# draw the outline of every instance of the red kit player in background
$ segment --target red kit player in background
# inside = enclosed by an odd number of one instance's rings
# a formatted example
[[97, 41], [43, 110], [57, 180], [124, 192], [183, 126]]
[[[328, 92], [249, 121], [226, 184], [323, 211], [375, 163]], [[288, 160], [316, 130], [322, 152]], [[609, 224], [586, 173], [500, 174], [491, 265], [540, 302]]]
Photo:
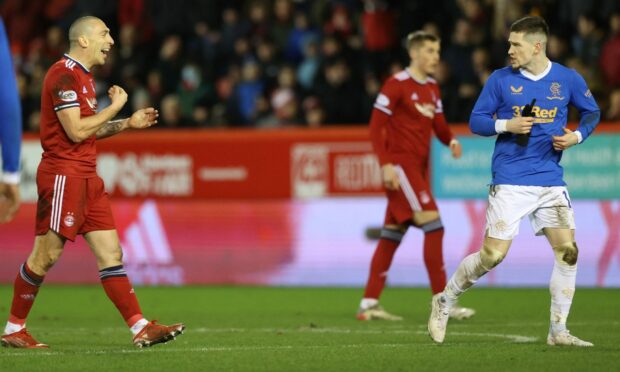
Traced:
[[[442, 242], [444, 230], [436, 204], [432, 194], [428, 177], [428, 170], [431, 135], [433, 130], [443, 144], [448, 145], [454, 158], [461, 157], [462, 148], [449, 129], [443, 113], [439, 87], [430, 75], [434, 73], [439, 63], [440, 39], [433, 35], [420, 30], [407, 36], [407, 49], [411, 62], [408, 68], [394, 75], [387, 80], [376, 100], [370, 123], [370, 137], [382, 169], [383, 181], [388, 200], [384, 224], [377, 247], [371, 262], [369, 277], [357, 316], [361, 320], [401, 320], [401, 317], [386, 312], [379, 304], [379, 298], [383, 290], [394, 254], [409, 226], [413, 225], [424, 232], [424, 260], [428, 273], [433, 294], [441, 292], [446, 284]], [[457, 306], [452, 308], [451, 316], [460, 319], [471, 317], [475, 311], [471, 309]]]
[[98, 18], [89, 16], [77, 19], [71, 26], [69, 32], [70, 50], [62, 59], [51, 66], [45, 78], [42, 91], [40, 136], [44, 152], [37, 173], [38, 199], [34, 248], [27, 260], [20, 268], [14, 283], [14, 294], [8, 322], [1, 340], [3, 346], [23, 348], [42, 348], [48, 346], [37, 341], [26, 331], [26, 319], [46, 274], [60, 257], [67, 239], [73, 241], [77, 234], [82, 234], [96, 257], [101, 282], [107, 295], [120, 312], [134, 336], [133, 343], [139, 347], [149, 346], [170, 340], [184, 331], [184, 324], [166, 326], [144, 319], [136, 296], [123, 267], [122, 253], [109, 202], [102, 180], [96, 173], [96, 140], [110, 136], [130, 128], [139, 129], [148, 128], [157, 122], [158, 112], [153, 108], [138, 110], [128, 119], [111, 121], [126, 103], [128, 96], [122, 88], [114, 85], [107, 91], [112, 104], [98, 112], [94, 81], [90, 71], [91, 67], [104, 64], [114, 42], [105, 23]]

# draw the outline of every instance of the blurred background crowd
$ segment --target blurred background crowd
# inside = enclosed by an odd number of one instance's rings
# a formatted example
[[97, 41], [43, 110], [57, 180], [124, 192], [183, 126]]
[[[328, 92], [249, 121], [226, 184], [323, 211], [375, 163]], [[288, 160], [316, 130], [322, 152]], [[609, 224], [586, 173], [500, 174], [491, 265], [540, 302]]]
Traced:
[[408, 58], [402, 43], [408, 32], [424, 28], [442, 38], [442, 62], [435, 76], [441, 86], [447, 120], [453, 123], [466, 122], [483, 84], [493, 70], [506, 65], [507, 29], [513, 21], [525, 15], [540, 15], [546, 19], [552, 29], [546, 52], [551, 59], [575, 69], [584, 76], [603, 111], [602, 120], [620, 122], [620, 1], [608, 0], [301, 0], [0, 0], [0, 14], [5, 22], [15, 60], [26, 131], [38, 131], [41, 84], [48, 67], [68, 50], [66, 34], [71, 22], [81, 15], [94, 15], [103, 19], [110, 28], [115, 44], [105, 66], [94, 69], [100, 106], [109, 103], [105, 92], [112, 83], [125, 88], [131, 97], [122, 114], [127, 116], [135, 109], [153, 105], [160, 109], [160, 127], [313, 127], [333, 125], [365, 125], [368, 121], [374, 100], [385, 78], [407, 66]]

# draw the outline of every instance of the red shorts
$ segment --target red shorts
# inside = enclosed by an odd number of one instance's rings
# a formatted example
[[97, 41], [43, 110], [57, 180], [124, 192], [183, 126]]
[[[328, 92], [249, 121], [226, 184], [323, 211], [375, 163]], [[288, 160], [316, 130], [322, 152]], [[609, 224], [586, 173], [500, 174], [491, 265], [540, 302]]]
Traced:
[[400, 181], [400, 188], [397, 190], [386, 190], [388, 201], [385, 224], [400, 224], [411, 221], [413, 216], [416, 211], [430, 211], [438, 209], [432, 193], [426, 168], [415, 164], [401, 165], [394, 165]]
[[114, 230], [115, 226], [108, 196], [105, 191], [103, 182], [100, 177], [81, 178], [54, 174], [38, 170], [37, 175], [38, 198], [36, 224], [36, 235], [42, 235], [51, 229], [66, 238], [73, 241], [77, 235], [99, 230]]

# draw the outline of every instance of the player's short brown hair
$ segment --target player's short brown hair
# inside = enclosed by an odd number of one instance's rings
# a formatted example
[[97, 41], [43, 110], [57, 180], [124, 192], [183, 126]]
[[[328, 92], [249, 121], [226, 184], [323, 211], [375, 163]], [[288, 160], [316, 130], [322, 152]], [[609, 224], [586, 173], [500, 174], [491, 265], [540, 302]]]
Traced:
[[406, 46], [408, 51], [413, 48], [421, 46], [425, 41], [438, 42], [440, 41], [440, 38], [437, 36], [428, 32], [421, 30], [410, 33], [407, 37], [406, 42]]
[[512, 24], [510, 28], [510, 32], [529, 34], [542, 34], [547, 38], [549, 34], [549, 28], [546, 22], [543, 18], [535, 16], [527, 16], [517, 20]]

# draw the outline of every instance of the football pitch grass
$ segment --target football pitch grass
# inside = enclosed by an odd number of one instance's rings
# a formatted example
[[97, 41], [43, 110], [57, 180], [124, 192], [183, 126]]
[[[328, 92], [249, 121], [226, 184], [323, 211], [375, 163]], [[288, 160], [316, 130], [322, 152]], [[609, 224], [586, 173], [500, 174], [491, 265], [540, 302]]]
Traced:
[[[468, 321], [450, 321], [445, 343], [439, 346], [432, 342], [426, 332], [426, 324], [429, 313], [430, 290], [420, 288], [387, 288], [381, 302], [387, 310], [405, 317], [401, 322], [361, 322], [354, 318], [362, 289], [342, 288], [187, 287], [136, 288], [145, 315], [166, 324], [181, 321], [187, 325], [186, 333], [172, 342], [141, 350], [132, 346], [130, 335], [116, 310], [99, 286], [61, 286], [47, 285], [42, 288], [29, 319], [28, 328], [37, 339], [50, 345], [51, 349], [31, 350], [0, 348], [0, 371], [309, 371], [513, 371], [620, 371], [620, 289], [577, 289], [569, 324], [572, 333], [595, 344], [594, 348], [554, 347], [545, 345], [549, 314], [548, 289], [475, 288], [464, 295], [461, 304], [476, 308], [477, 315]], [[10, 304], [12, 287], [0, 285], [0, 314], [7, 315]]]

